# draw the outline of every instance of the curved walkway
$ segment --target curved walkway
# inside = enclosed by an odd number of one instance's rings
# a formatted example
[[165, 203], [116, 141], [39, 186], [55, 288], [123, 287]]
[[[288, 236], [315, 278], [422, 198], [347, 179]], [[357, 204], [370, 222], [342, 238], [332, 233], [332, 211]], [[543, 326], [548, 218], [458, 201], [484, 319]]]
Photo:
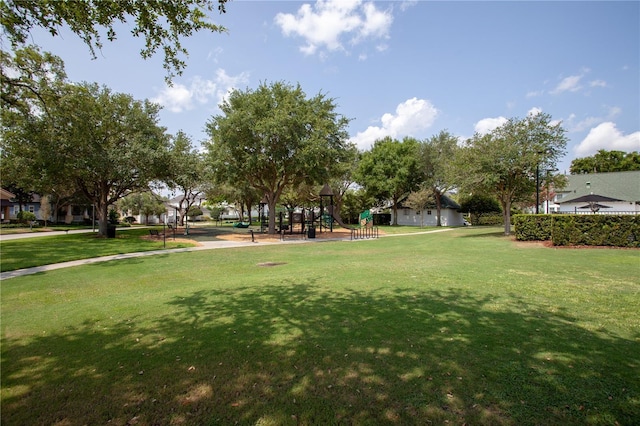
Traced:
[[[53, 270], [115, 260], [119, 260], [165, 254], [228, 248], [283, 244], [295, 244], [312, 242], [335, 241], [351, 241], [350, 239], [336, 238], [337, 239], [299, 240], [293, 240], [273, 242], [249, 242], [227, 241], [222, 240], [216, 241], [201, 241], [199, 246], [186, 248], [168, 249], [120, 254], [77, 260], [10, 271], [0, 273], [0, 281], [21, 276], [30, 275]], [[401, 234], [384, 235], [384, 237], [416, 235], [448, 231], [452, 228], [445, 228], [430, 231]], [[50, 232], [45, 235], [39, 234], [16, 234], [6, 240], [13, 239], [24, 238], [34, 236], [45, 236], [52, 235]], [[355, 241], [364, 241], [362, 240], [352, 240]]]

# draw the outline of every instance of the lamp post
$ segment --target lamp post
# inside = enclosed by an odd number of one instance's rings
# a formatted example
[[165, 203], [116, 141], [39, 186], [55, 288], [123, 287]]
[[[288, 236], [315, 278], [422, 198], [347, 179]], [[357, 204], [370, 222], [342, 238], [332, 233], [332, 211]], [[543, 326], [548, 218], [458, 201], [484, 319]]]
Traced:
[[261, 200], [259, 203], [259, 212], [260, 228], [260, 232], [263, 233], [264, 231], [264, 222], [265, 207], [268, 203], [268, 202], [265, 195]]
[[537, 151], [538, 156], [536, 158], [536, 209], [535, 213], [539, 215], [540, 193], [539, 173], [540, 161], [540, 155], [544, 154], [547, 152], [545, 151]]
[[537, 163], [536, 166], [536, 209], [535, 213], [538, 214], [539, 214], [539, 197], [540, 193], [539, 186], [539, 163]]
[[550, 178], [549, 174], [557, 171], [559, 170], [554, 168], [555, 169], [546, 169], [546, 194], [545, 198], [546, 202], [545, 201], [546, 207], [546, 214], [549, 214], [549, 209], [550, 189]]

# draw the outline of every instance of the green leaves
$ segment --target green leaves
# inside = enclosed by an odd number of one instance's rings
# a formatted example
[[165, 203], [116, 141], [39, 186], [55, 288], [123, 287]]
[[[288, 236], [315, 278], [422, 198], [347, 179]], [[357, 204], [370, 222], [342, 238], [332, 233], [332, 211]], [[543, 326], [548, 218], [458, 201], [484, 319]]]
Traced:
[[112, 41], [117, 38], [115, 26], [133, 19], [135, 24], [131, 32], [134, 37], [144, 37], [145, 43], [140, 53], [143, 58], [148, 58], [161, 49], [164, 54], [164, 67], [167, 71], [167, 81], [176, 74], [180, 75], [186, 64], [180, 57], [188, 53], [179, 42], [181, 38], [190, 36], [197, 31], [206, 30], [213, 32], [224, 32], [226, 29], [209, 21], [207, 13], [213, 10], [216, 2], [220, 13], [224, 13], [226, 0], [174, 0], [170, 1], [156, 0], [138, 1], [134, 0], [38, 1], [22, 0], [6, 0], [0, 3], [0, 23], [13, 48], [24, 45], [29, 38], [30, 31], [35, 27], [41, 27], [54, 36], [58, 35], [59, 28], [66, 25], [89, 47], [92, 57], [96, 56], [95, 51], [102, 47], [101, 31], [106, 30], [107, 40]]
[[224, 114], [212, 117], [206, 125], [210, 140], [207, 144], [209, 162], [219, 183], [229, 183], [246, 182], [270, 200], [270, 213], [274, 210], [275, 204], [284, 190], [305, 183], [324, 183], [332, 176], [343, 171], [336, 165], [350, 161], [355, 156], [355, 148], [349, 143], [346, 128], [349, 120], [335, 112], [336, 106], [333, 100], [321, 94], [308, 98], [299, 85], [293, 86], [282, 81], [270, 84], [262, 83], [256, 90], [234, 91], [220, 107]]
[[564, 153], [567, 141], [564, 130], [559, 123], [554, 123], [548, 114], [530, 114], [525, 119], [511, 119], [485, 136], [477, 134], [468, 141], [461, 158], [467, 173], [466, 186], [495, 195], [501, 203], [505, 219], [505, 234], [510, 234], [510, 209], [513, 202], [525, 199], [536, 191], [536, 173], [549, 168], [554, 168], [557, 161]]

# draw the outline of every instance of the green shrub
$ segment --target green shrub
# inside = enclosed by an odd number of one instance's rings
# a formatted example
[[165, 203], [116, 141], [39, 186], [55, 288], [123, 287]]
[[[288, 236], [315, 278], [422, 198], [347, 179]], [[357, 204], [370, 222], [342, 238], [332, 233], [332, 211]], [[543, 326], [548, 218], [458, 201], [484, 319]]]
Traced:
[[514, 223], [516, 239], [523, 241], [544, 241], [551, 240], [557, 246], [585, 245], [592, 246], [640, 247], [640, 216], [634, 215], [554, 215], [518, 215], [514, 217]]
[[522, 241], [544, 241], [551, 240], [552, 236], [552, 225], [553, 219], [552, 215], [524, 215], [520, 214], [513, 217], [513, 223], [515, 230], [516, 239]]
[[36, 217], [34, 213], [29, 211], [25, 211], [23, 210], [18, 213], [16, 217], [20, 222], [25, 223], [31, 222], [36, 220]]
[[108, 220], [110, 224], [115, 225], [119, 223], [120, 215], [115, 209], [110, 209], [108, 213]]

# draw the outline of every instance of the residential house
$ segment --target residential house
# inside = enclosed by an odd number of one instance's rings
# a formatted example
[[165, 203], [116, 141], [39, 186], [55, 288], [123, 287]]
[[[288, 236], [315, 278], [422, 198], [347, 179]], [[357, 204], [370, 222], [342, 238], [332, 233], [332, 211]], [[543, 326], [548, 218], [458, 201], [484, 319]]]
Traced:
[[[402, 204], [402, 201], [397, 208], [398, 213], [397, 224], [408, 226], [437, 226], [437, 211], [435, 201], [428, 205], [423, 211], [417, 211]], [[442, 226], [461, 226], [465, 225], [463, 214], [459, 211], [460, 205], [444, 194], [441, 198], [441, 222]], [[394, 223], [393, 211], [391, 214], [391, 223]]]
[[555, 210], [559, 213], [588, 214], [640, 214], [640, 171], [628, 171], [624, 172], [598, 173], [590, 174], [567, 175], [568, 183], [566, 187], [560, 190], [556, 189], [555, 203], [559, 207]]
[[1, 220], [3, 223], [8, 222], [10, 219], [12, 208], [12, 204], [11, 200], [16, 197], [14, 194], [4, 189], [0, 188], [0, 198]]

